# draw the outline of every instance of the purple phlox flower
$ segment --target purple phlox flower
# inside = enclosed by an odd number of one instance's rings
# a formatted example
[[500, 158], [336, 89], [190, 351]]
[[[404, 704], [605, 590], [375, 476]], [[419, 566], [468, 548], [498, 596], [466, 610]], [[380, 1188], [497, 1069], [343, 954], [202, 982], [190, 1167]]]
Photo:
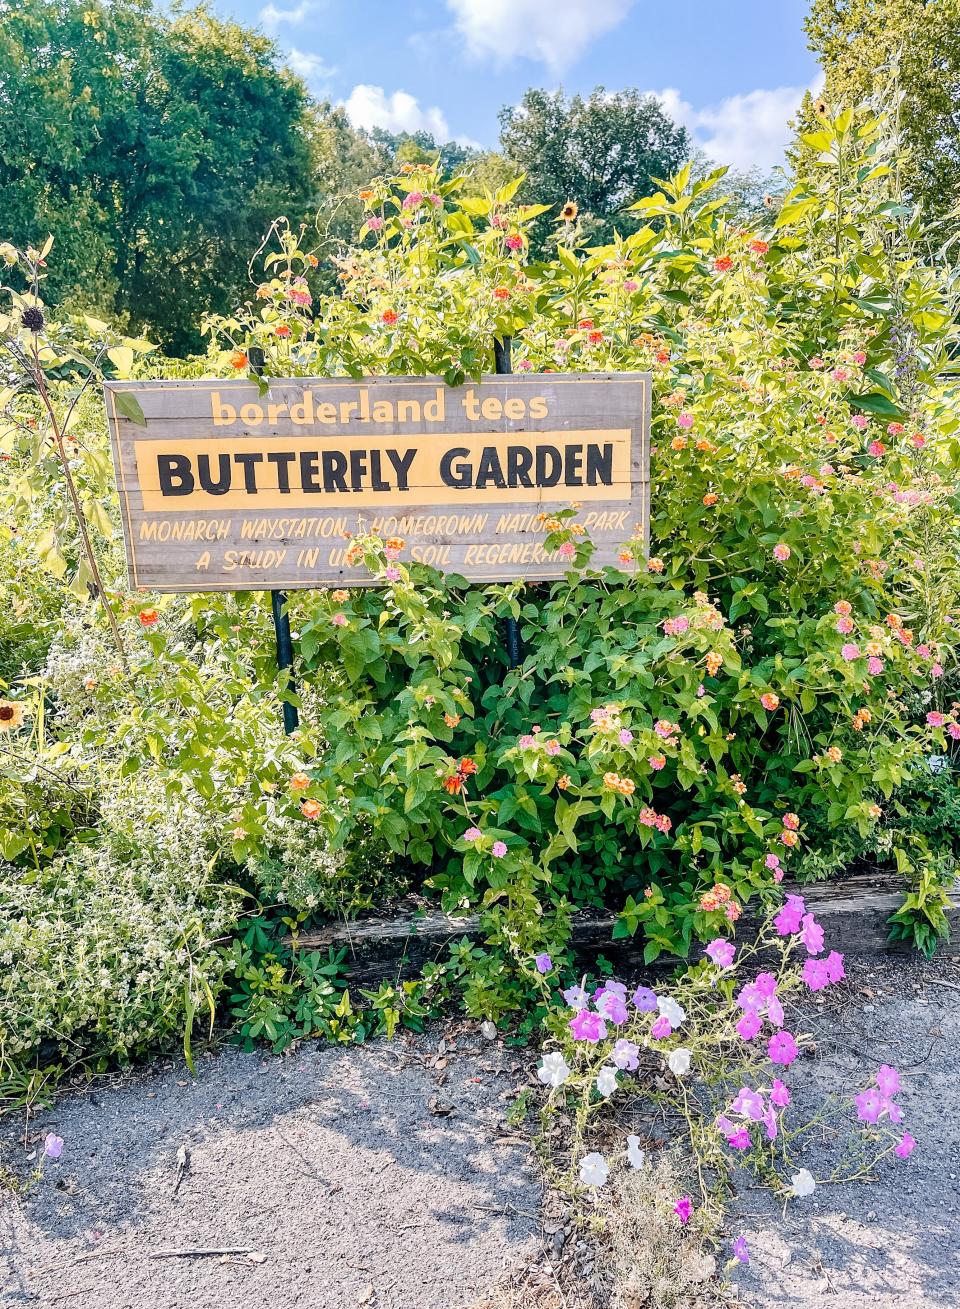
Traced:
[[748, 983], [742, 987], [737, 996], [736, 1001], [740, 1009], [749, 1012], [759, 1013], [763, 1006], [763, 998], [754, 983]]
[[844, 957], [842, 953], [835, 951], [831, 951], [825, 961], [829, 981], [832, 983], [838, 982], [845, 977], [844, 965], [843, 963]]
[[894, 1153], [900, 1158], [906, 1160], [912, 1153], [916, 1145], [916, 1141], [908, 1131], [905, 1131], [900, 1141], [894, 1148]]
[[762, 1120], [766, 1131], [767, 1139], [771, 1141], [776, 1140], [778, 1133], [778, 1126], [775, 1108], [771, 1105], [767, 1107]]
[[794, 895], [788, 895], [786, 903], [774, 919], [774, 927], [778, 934], [782, 936], [793, 934], [800, 930], [805, 911], [805, 903], [802, 897]]
[[53, 1133], [48, 1133], [45, 1138], [43, 1155], [51, 1159], [59, 1159], [62, 1153], [64, 1144], [63, 1139]]
[[573, 985], [562, 992], [563, 998], [567, 1005], [578, 1010], [584, 1009], [587, 1005], [588, 1001], [588, 996], [585, 988], [581, 985]]
[[672, 1034], [673, 1028], [666, 1016], [660, 1015], [652, 1024], [650, 1035], [653, 1039], [658, 1040], [664, 1039]]
[[745, 1264], [749, 1264], [750, 1258], [748, 1244], [745, 1236], [741, 1235], [733, 1240], [732, 1245], [732, 1252], [735, 1260]]
[[638, 1067], [639, 1046], [628, 1040], [621, 1038], [615, 1044], [611, 1055], [612, 1061], [619, 1069], [624, 1070], [635, 1071]]
[[892, 1097], [900, 1091], [901, 1087], [898, 1071], [894, 1068], [883, 1064], [878, 1071], [876, 1079], [876, 1084], [881, 1094], [885, 1097]]
[[538, 972], [544, 974], [550, 971], [553, 966], [552, 960], [550, 954], [544, 952], [535, 956], [534, 962]]
[[716, 1126], [723, 1134], [728, 1136], [738, 1130], [731, 1120], [725, 1115], [721, 1114], [716, 1117]]
[[869, 1125], [876, 1125], [884, 1110], [884, 1099], [876, 1087], [871, 1087], [855, 1097], [855, 1102], [858, 1118]]
[[594, 1042], [605, 1038], [607, 1034], [606, 1024], [602, 1016], [589, 1010], [584, 1009], [579, 1011], [569, 1023], [570, 1028], [576, 1040], [583, 1040]]
[[743, 1014], [735, 1027], [742, 1039], [749, 1041], [759, 1034], [762, 1027], [762, 1020], [759, 1014], [754, 1010], [748, 1009]]
[[728, 968], [734, 963], [735, 953], [735, 946], [726, 939], [719, 938], [710, 942], [706, 947], [706, 954], [714, 964], [722, 968]]
[[739, 1115], [748, 1117], [754, 1121], [761, 1121], [764, 1116], [765, 1108], [763, 1096], [757, 1091], [743, 1086], [731, 1104], [731, 1112]]
[[767, 972], [761, 972], [756, 978], [754, 984], [757, 992], [763, 997], [769, 999], [777, 992], [777, 980], [774, 974]]
[[641, 1012], [653, 1012], [657, 1010], [657, 998], [655, 993], [650, 989], [640, 985], [633, 994], [632, 1001], [637, 1010]]
[[673, 1210], [682, 1225], [686, 1225], [690, 1218], [692, 1210], [692, 1202], [689, 1196], [683, 1196], [676, 1203]]
[[628, 1016], [628, 1011], [623, 999], [613, 991], [607, 990], [602, 992], [595, 1002], [598, 1013], [612, 1022], [618, 1024], [625, 1022]]
[[783, 1027], [784, 1017], [784, 1012], [782, 1004], [777, 996], [772, 996], [767, 1004], [767, 1016], [772, 1025], [778, 1028]]
[[610, 993], [619, 997], [621, 1000], [626, 1001], [626, 984], [615, 981], [608, 981], [596, 988], [593, 996], [595, 1003], [604, 993]]
[[784, 1108], [789, 1106], [791, 1102], [791, 1098], [789, 1089], [780, 1079], [774, 1078], [772, 1084], [770, 1092], [770, 1099], [773, 1104], [779, 1107]]
[[818, 992], [826, 987], [830, 981], [827, 961], [811, 958], [807, 958], [804, 963], [803, 970], [803, 981], [812, 992]]
[[811, 913], [807, 913], [803, 916], [800, 937], [809, 955], [817, 955], [822, 952], [824, 944], [824, 930]]
[[742, 1127], [727, 1136], [727, 1142], [730, 1147], [736, 1150], [745, 1150], [750, 1148], [751, 1144], [751, 1140], [749, 1132], [746, 1127]]
[[768, 1055], [772, 1062], [786, 1066], [791, 1065], [798, 1056], [799, 1051], [793, 1035], [789, 1031], [783, 1030], [773, 1034], [768, 1043]]

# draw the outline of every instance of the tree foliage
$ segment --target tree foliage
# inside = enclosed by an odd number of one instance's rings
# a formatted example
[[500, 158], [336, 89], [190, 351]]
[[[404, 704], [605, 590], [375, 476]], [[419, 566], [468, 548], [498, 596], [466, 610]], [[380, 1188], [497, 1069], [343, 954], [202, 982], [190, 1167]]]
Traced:
[[[915, 200], [931, 215], [942, 213], [956, 205], [960, 188], [960, 38], [960, 0], [814, 0], [806, 24], [810, 47], [822, 61], [826, 75], [824, 97], [829, 108], [883, 95], [896, 85], [904, 96], [900, 127], [908, 152], [902, 163], [904, 181]], [[810, 96], [803, 112], [809, 126]]]
[[[629, 232], [636, 224], [622, 212], [627, 204], [656, 190], [653, 179], [673, 175], [690, 152], [687, 130], [674, 124], [656, 98], [633, 89], [611, 93], [598, 86], [586, 99], [577, 94], [568, 100], [562, 91], [528, 90], [518, 106], [505, 108], [500, 115], [502, 150], [527, 175], [523, 196], [558, 205], [573, 201], [584, 215], [584, 230], [598, 242], [611, 240], [615, 229]], [[534, 230], [534, 244], [541, 244], [550, 230], [550, 217], [542, 217]]]
[[145, 0], [25, 0], [0, 9], [0, 91], [5, 137], [0, 164], [0, 230], [41, 244], [49, 232], [55, 236], [59, 258], [51, 293], [114, 314], [137, 330], [151, 330], [173, 352], [197, 346], [195, 326], [200, 307], [227, 307], [239, 296], [249, 255], [278, 211], [299, 218], [316, 200], [310, 133], [305, 126], [308, 98], [302, 82], [278, 66], [271, 41], [199, 8], [168, 19]]

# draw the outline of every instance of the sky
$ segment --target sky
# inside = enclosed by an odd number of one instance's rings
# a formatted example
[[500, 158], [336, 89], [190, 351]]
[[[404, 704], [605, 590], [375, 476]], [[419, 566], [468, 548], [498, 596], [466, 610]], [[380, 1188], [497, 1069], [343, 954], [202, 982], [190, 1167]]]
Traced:
[[808, 0], [515, 0], [217, 0], [216, 8], [271, 35], [316, 95], [344, 106], [356, 126], [401, 131], [428, 130], [440, 141], [454, 139], [491, 149], [497, 145], [499, 109], [518, 102], [528, 85], [586, 93], [601, 84], [611, 91], [630, 86], [659, 95], [673, 118], [687, 126], [696, 142], [718, 163], [767, 169], [780, 162], [788, 136], [787, 124], [807, 87], [819, 85], [817, 64], [807, 48], [802, 27]]

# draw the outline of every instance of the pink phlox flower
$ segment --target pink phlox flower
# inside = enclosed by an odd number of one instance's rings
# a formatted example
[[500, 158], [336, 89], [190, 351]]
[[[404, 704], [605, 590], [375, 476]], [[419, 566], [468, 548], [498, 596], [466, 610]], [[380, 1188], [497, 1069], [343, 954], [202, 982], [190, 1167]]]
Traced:
[[841, 981], [845, 976], [844, 964], [843, 963], [844, 957], [842, 953], [835, 951], [831, 951], [825, 961], [828, 978], [831, 983], [835, 983]]
[[759, 1034], [762, 1027], [762, 1020], [759, 1014], [754, 1010], [747, 1010], [742, 1016], [736, 1025], [736, 1029], [742, 1039], [749, 1041]]
[[628, 1011], [623, 999], [613, 991], [606, 990], [595, 1002], [598, 1013], [615, 1024], [619, 1024], [625, 1022], [628, 1016]]
[[735, 946], [730, 942], [722, 938], [718, 938], [707, 945], [705, 952], [712, 962], [722, 968], [727, 968], [733, 965], [735, 956]]
[[669, 1021], [664, 1015], [660, 1015], [653, 1023], [651, 1029], [651, 1037], [656, 1040], [660, 1040], [670, 1036], [673, 1030], [672, 1026]]
[[766, 1110], [763, 1117], [763, 1122], [766, 1132], [767, 1139], [771, 1141], [776, 1140], [778, 1135], [778, 1125], [776, 1113], [774, 1108], [771, 1104]]
[[765, 1112], [765, 1105], [763, 1097], [758, 1091], [742, 1086], [731, 1104], [731, 1112], [758, 1122], [763, 1120]]
[[803, 897], [795, 895], [788, 895], [785, 904], [774, 920], [774, 926], [778, 935], [782, 936], [794, 934], [800, 931], [803, 918], [806, 911]]
[[779, 1078], [774, 1078], [772, 1084], [770, 1092], [770, 1099], [773, 1104], [779, 1107], [784, 1108], [789, 1106], [791, 1102], [791, 1098], [789, 1088]]
[[798, 1056], [799, 1052], [795, 1039], [789, 1031], [781, 1030], [774, 1034], [768, 1042], [768, 1054], [771, 1061], [786, 1067], [790, 1066]]
[[800, 937], [809, 955], [817, 955], [822, 952], [824, 944], [824, 932], [822, 926], [817, 923], [813, 914], [807, 913], [803, 916]]
[[611, 1057], [614, 1064], [622, 1070], [635, 1071], [638, 1067], [639, 1046], [628, 1040], [621, 1038], [615, 1043]]
[[683, 1196], [676, 1203], [673, 1210], [682, 1225], [686, 1225], [690, 1218], [692, 1210], [692, 1202], [689, 1196]]
[[909, 1158], [916, 1146], [916, 1142], [909, 1132], [905, 1131], [899, 1143], [895, 1146], [894, 1151], [898, 1158], [905, 1160]]
[[900, 1091], [901, 1085], [898, 1071], [894, 1068], [885, 1064], [879, 1067], [876, 1079], [877, 1086], [882, 1095], [886, 1097], [892, 1097]]
[[588, 1041], [594, 1043], [606, 1037], [607, 1033], [606, 1023], [601, 1015], [586, 1009], [579, 1011], [568, 1024], [575, 1039]]
[[777, 989], [777, 980], [774, 974], [767, 972], [761, 972], [757, 976], [753, 984], [760, 996], [768, 999], [776, 993]]
[[729, 1146], [736, 1150], [745, 1150], [750, 1148], [751, 1144], [751, 1140], [749, 1132], [746, 1127], [741, 1127], [727, 1136], [727, 1142]]
[[876, 1087], [871, 1087], [855, 1097], [855, 1102], [858, 1118], [869, 1125], [876, 1125], [884, 1111], [885, 1106], [883, 1097]]
[[825, 988], [830, 982], [826, 960], [810, 958], [804, 961], [803, 972], [803, 980], [810, 991], [817, 992]]
[[892, 1123], [897, 1124], [903, 1122], [904, 1112], [901, 1106], [895, 1100], [885, 1100], [885, 1106], [886, 1110]]
[[783, 1026], [785, 1016], [782, 1004], [777, 996], [773, 996], [767, 1001], [766, 1011], [767, 1017], [773, 1026], [779, 1028]]

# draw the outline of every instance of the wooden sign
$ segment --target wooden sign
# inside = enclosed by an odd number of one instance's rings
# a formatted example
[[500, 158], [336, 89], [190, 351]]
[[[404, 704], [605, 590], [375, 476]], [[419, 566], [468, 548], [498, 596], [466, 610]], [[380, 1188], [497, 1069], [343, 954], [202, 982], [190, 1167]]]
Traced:
[[345, 562], [350, 536], [365, 533], [404, 540], [403, 557], [478, 581], [558, 579], [570, 564], [545, 548], [542, 515], [578, 503], [578, 517], [597, 547], [594, 565], [616, 564], [619, 546], [632, 537], [648, 538], [650, 374], [493, 375], [449, 389], [440, 378], [273, 380], [264, 395], [248, 380], [106, 382], [105, 391], [121, 504], [130, 580], [134, 588], [176, 592], [371, 585], [370, 574]]

